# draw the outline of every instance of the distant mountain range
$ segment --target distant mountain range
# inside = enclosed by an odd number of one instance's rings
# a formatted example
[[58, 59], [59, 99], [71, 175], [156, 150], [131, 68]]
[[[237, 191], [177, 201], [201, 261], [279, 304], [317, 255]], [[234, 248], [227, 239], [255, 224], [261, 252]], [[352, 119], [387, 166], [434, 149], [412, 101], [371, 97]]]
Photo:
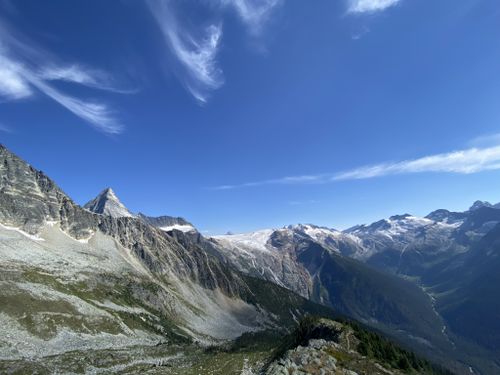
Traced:
[[[466, 212], [451, 212], [443, 209], [437, 210], [424, 217], [417, 217], [409, 214], [397, 215], [366, 225], [359, 225], [343, 231], [312, 225], [293, 225], [278, 229], [269, 229], [243, 234], [216, 236], [212, 239], [236, 268], [244, 272], [282, 285], [314, 301], [331, 307], [368, 324], [384, 323], [389, 324], [396, 315], [385, 315], [389, 309], [377, 310], [383, 300], [397, 307], [399, 322], [410, 322], [422, 329], [406, 328], [413, 340], [418, 341], [435, 354], [438, 347], [450, 356], [461, 357], [464, 362], [474, 363], [478, 371], [495, 374], [500, 358], [499, 294], [497, 290], [500, 280], [500, 258], [500, 205], [477, 201]], [[404, 286], [403, 280], [419, 288], [420, 293]], [[368, 299], [352, 299], [354, 290]], [[426, 299], [420, 294], [426, 294], [432, 306], [426, 308]], [[427, 336], [424, 327], [418, 321], [428, 322]], [[357, 301], [362, 308], [356, 308]], [[399, 281], [390, 278], [396, 276]], [[401, 332], [401, 325], [396, 331]]]
[[[145, 357], [155, 358], [156, 363], [174, 360], [163, 351], [175, 347], [189, 367], [206, 360], [212, 366], [216, 357], [200, 350], [200, 345], [221, 345], [248, 337], [259, 344], [269, 332], [282, 337], [307, 315], [354, 319], [458, 373], [498, 373], [500, 340], [499, 300], [497, 291], [500, 241], [500, 206], [478, 201], [466, 212], [435, 211], [423, 218], [405, 214], [340, 231], [308, 224], [254, 232], [205, 238], [187, 219], [167, 216], [153, 217], [129, 211], [110, 187], [82, 207], [73, 202], [54, 182], [0, 145], [0, 283], [0, 343], [0, 369], [15, 369], [21, 373], [44, 372], [64, 372], [77, 366], [83, 353], [95, 367], [105, 362], [104, 369], [117, 369], [121, 366], [146, 366]], [[250, 356], [256, 364], [262, 362], [264, 349], [252, 347]]]

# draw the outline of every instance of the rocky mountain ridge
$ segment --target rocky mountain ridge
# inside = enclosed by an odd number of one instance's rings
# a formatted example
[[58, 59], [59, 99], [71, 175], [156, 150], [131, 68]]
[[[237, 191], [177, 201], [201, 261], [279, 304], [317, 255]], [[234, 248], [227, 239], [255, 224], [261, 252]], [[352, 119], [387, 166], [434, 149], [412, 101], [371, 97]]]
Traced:
[[[138, 347], [146, 349], [159, 343], [180, 344], [215, 344], [234, 339], [244, 333], [266, 329], [287, 330], [300, 317], [309, 313], [333, 315], [331, 310], [314, 304], [283, 288], [240, 274], [193, 242], [181, 242], [167, 232], [149, 224], [141, 218], [96, 214], [76, 204], [44, 174], [29, 165], [2, 146], [0, 152], [0, 282], [2, 286], [0, 294], [0, 360], [8, 366], [21, 366], [23, 373], [32, 372], [31, 359], [49, 355], [66, 357], [61, 366], [68, 366], [83, 355], [99, 356], [100, 351], [128, 348], [132, 354]], [[50, 373], [60, 365], [47, 358]], [[271, 302], [279, 300], [286, 308]]]
[[[182, 218], [133, 216], [110, 189], [105, 190], [85, 209], [76, 204], [47, 176], [0, 146], [0, 249], [3, 292], [0, 293], [0, 323], [8, 340], [0, 340], [0, 357], [22, 367], [27, 364], [20, 359], [40, 356], [41, 341], [50, 355], [65, 356], [66, 350], [115, 350], [138, 346], [145, 348], [165, 340], [170, 344], [221, 343], [249, 333], [270, 330], [284, 332], [306, 314], [334, 315], [339, 313], [361, 321], [436, 359], [448, 358], [447, 364], [460, 371], [464, 369], [452, 353], [456, 343], [450, 337], [431, 293], [424, 294], [420, 287], [398, 277], [381, 261], [378, 271], [372, 268], [373, 259], [392, 251], [400, 255], [413, 253], [405, 244], [420, 241], [423, 232], [426, 244], [438, 237], [445, 233], [457, 243], [443, 252], [440, 244], [434, 251], [439, 254], [469, 254], [467, 247], [481, 239], [495, 221], [497, 208], [478, 207], [461, 219], [454, 213], [441, 212], [439, 220], [401, 215], [350, 231], [342, 232], [312, 225], [299, 225], [245, 235], [237, 235], [205, 238], [188, 222]], [[33, 306], [23, 313], [14, 306]], [[49, 368], [58, 365], [47, 359]]]
[[371, 332], [366, 331], [357, 326], [325, 319], [305, 319], [300, 324], [296, 331], [287, 339], [278, 352], [275, 360], [268, 365], [265, 372], [266, 375], [285, 375], [299, 373], [315, 375], [338, 374], [355, 375], [362, 374], [385, 375], [401, 375], [407, 373], [434, 374], [451, 374], [446, 370], [433, 366], [410, 353], [400, 349]]

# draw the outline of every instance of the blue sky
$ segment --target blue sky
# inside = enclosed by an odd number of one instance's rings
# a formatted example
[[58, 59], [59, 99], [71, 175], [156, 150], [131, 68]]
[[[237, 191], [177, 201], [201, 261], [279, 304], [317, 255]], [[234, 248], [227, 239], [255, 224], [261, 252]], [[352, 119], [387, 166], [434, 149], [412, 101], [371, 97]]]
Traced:
[[49, 175], [81, 205], [110, 185], [130, 210], [151, 215], [182, 215], [208, 233], [236, 232], [303, 222], [343, 228], [403, 212], [424, 215], [436, 208], [464, 210], [476, 199], [500, 201], [500, 8], [497, 0], [318, 0], [313, 2], [284, 0], [228, 0], [72, 1], [0, 0], [0, 139], [6, 146]]

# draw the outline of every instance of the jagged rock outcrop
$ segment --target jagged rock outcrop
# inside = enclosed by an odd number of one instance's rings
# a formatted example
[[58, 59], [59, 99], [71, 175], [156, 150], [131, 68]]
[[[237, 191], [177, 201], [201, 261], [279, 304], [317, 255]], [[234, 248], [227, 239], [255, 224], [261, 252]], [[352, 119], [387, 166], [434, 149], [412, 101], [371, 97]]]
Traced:
[[[428, 363], [417, 358], [412, 354], [383, 341], [379, 341], [376, 334], [369, 333], [358, 327], [354, 329], [347, 324], [325, 319], [302, 321], [297, 330], [282, 346], [276, 359], [269, 364], [265, 370], [265, 375], [287, 375], [291, 374], [326, 375], [353, 375], [362, 374], [385, 375], [397, 375], [407, 373], [438, 374], [447, 374], [447, 371], [434, 368]], [[372, 347], [381, 351], [376, 357], [373, 356]]]
[[63, 230], [78, 239], [88, 237], [97, 228], [97, 222], [94, 215], [81, 209], [42, 172], [37, 170], [7, 150], [4, 146], [0, 144], [0, 220], [3, 224], [18, 227], [27, 232], [33, 234], [37, 233], [47, 221], [57, 221]]

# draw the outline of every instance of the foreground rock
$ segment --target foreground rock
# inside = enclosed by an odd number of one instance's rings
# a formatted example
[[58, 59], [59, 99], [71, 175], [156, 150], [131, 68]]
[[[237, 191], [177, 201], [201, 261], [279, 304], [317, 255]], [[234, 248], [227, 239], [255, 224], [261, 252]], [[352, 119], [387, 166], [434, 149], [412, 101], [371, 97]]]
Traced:
[[[316, 320], [309, 319], [301, 323], [292, 341], [287, 344], [291, 349], [286, 350], [286, 345], [282, 350], [283, 354], [269, 365], [265, 371], [265, 375], [324, 375], [335, 374], [356, 375], [360, 374], [383, 375], [395, 375], [407, 373], [432, 374], [447, 374], [446, 370], [434, 368], [424, 361], [419, 360], [412, 354], [382, 341], [374, 345], [369, 338], [378, 336], [362, 331], [366, 340], [360, 340], [360, 334], [349, 325], [334, 321], [324, 319]], [[383, 355], [378, 355], [379, 359], [374, 357], [368, 348], [376, 346], [380, 348]]]

